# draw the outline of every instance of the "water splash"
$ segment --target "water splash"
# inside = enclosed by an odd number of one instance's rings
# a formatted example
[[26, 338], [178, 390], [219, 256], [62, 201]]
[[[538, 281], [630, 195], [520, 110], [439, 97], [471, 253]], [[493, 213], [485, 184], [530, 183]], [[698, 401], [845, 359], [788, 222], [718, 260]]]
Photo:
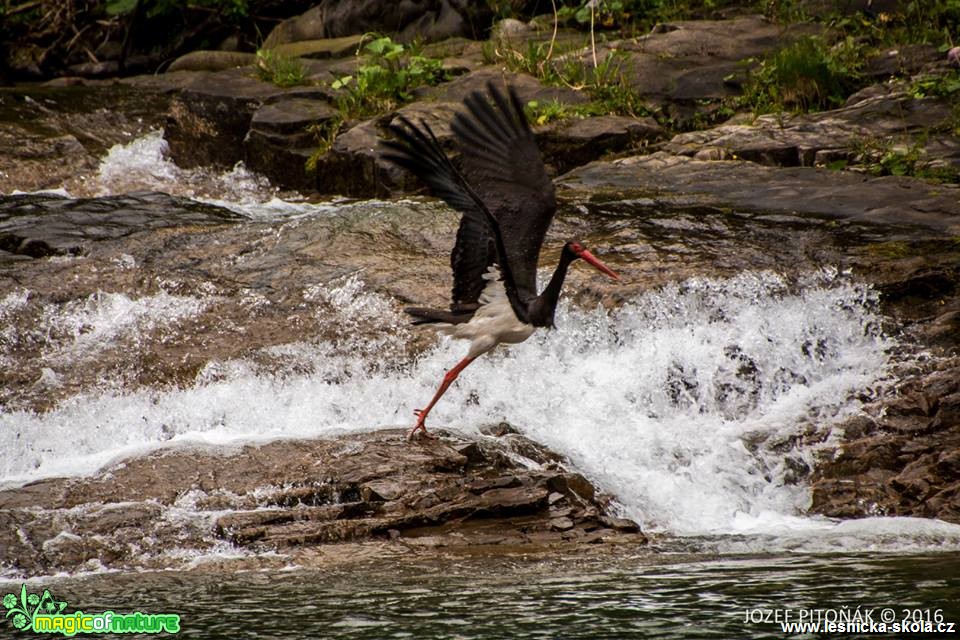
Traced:
[[809, 497], [803, 484], [792, 484], [797, 470], [811, 465], [810, 452], [791, 442], [812, 424], [822, 426], [858, 410], [856, 396], [876, 383], [883, 372], [889, 340], [880, 334], [874, 292], [827, 270], [795, 285], [772, 273], [745, 273], [727, 280], [696, 279], [643, 296], [612, 314], [569, 310], [560, 316], [556, 335], [541, 335], [500, 359], [479, 364], [435, 419], [450, 420], [449, 409], [474, 394], [480, 403], [466, 408], [464, 418], [474, 423], [501, 417], [521, 426], [534, 439], [564, 453], [622, 502], [624, 513], [648, 526], [678, 533], [728, 532], [769, 525], [802, 511]]
[[194, 317], [203, 311], [209, 303], [209, 299], [173, 295], [163, 292], [134, 300], [124, 294], [100, 291], [85, 298], [72, 301], [62, 305], [50, 303], [44, 306], [40, 323], [46, 333], [47, 350], [44, 357], [54, 360], [67, 360], [74, 364], [78, 361], [95, 357], [105, 349], [113, 348], [118, 341], [130, 339], [135, 343], [139, 336], [176, 325], [184, 319]]
[[317, 206], [297, 201], [296, 193], [281, 194], [278, 188], [272, 187], [268, 179], [247, 169], [241, 161], [226, 172], [209, 168], [182, 169], [169, 159], [169, 147], [161, 130], [155, 130], [127, 144], [114, 145], [102, 160], [96, 177], [97, 195], [104, 196], [147, 190], [164, 192], [173, 195], [191, 198], [231, 209], [254, 220], [270, 220], [317, 213]]
[[[539, 333], [525, 344], [487, 356], [469, 367], [432, 413], [432, 423], [470, 432], [504, 419], [565, 455], [604, 489], [619, 498], [624, 512], [648, 526], [682, 534], [756, 532], [789, 525], [806, 506], [808, 491], [795, 477], [797, 469], [810, 464], [811, 452], [796, 441], [810, 425], [824, 426], [858, 410], [859, 396], [882, 378], [890, 339], [880, 334], [875, 292], [832, 270], [793, 283], [773, 273], [745, 273], [731, 279], [695, 279], [643, 295], [614, 312], [561, 308], [557, 331]], [[264, 372], [246, 362], [211, 363], [192, 387], [169, 391], [109, 392], [75, 396], [43, 416], [22, 412], [0, 413], [0, 476], [11, 484], [46, 475], [90, 472], [114, 458], [169, 443], [224, 442], [319, 435], [410, 424], [413, 409], [429, 399], [444, 371], [461, 357], [466, 345], [444, 339], [409, 366], [373, 366], [378, 362], [402, 362], [407, 339], [395, 307], [354, 277], [327, 288], [311, 288], [302, 295], [337, 324], [337, 309], [348, 308], [350, 318], [374, 315], [396, 328], [368, 338], [345, 333], [345, 343], [321, 341], [275, 347], [306, 364], [308, 373]], [[95, 342], [116, 340], [117, 328], [98, 328]], [[140, 321], [135, 313], [121, 328], [134, 332]], [[107, 318], [111, 314], [94, 308], [84, 317]]]

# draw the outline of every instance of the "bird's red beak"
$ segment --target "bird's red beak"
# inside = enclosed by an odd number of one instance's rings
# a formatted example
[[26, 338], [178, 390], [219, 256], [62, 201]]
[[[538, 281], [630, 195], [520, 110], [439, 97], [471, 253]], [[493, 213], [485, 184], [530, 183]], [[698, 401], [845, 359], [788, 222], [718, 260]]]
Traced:
[[616, 280], [619, 280], [619, 276], [612, 270], [597, 258], [588, 250], [582, 249], [578, 254], [579, 256], [598, 270], [608, 276]]

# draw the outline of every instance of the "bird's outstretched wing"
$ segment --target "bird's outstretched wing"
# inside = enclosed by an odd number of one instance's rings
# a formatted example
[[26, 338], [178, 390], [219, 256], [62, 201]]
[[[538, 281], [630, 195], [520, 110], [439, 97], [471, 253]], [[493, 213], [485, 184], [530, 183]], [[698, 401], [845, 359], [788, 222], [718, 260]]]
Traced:
[[540, 249], [556, 209], [554, 185], [547, 174], [532, 132], [525, 117], [522, 103], [511, 86], [506, 95], [491, 82], [486, 87], [492, 102], [482, 92], [473, 92], [464, 101], [468, 112], [456, 114], [451, 127], [462, 153], [462, 166], [472, 188], [499, 224], [505, 251], [500, 264], [508, 263], [520, 301], [527, 305], [537, 296], [536, 273]]
[[[398, 124], [391, 123], [388, 128], [397, 140], [386, 140], [381, 143], [388, 151], [383, 154], [384, 158], [412, 172], [424, 181], [432, 193], [463, 214], [451, 258], [454, 275], [453, 299], [450, 309], [454, 312], [472, 312], [479, 304], [479, 298], [486, 284], [483, 276], [494, 257], [507, 255], [498, 221], [444, 153], [429, 126], [421, 120], [419, 128], [401, 115]], [[519, 319], [526, 320], [526, 306], [520, 300], [509, 265], [499, 259], [506, 295]]]

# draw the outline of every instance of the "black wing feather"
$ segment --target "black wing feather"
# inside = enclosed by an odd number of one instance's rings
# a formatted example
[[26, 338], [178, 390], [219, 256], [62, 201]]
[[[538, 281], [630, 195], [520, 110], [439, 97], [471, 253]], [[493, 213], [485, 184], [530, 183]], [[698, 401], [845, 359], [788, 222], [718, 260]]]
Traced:
[[[454, 280], [452, 313], [472, 312], [476, 307], [478, 298], [486, 283], [482, 276], [495, 256], [506, 254], [498, 222], [445, 154], [429, 126], [421, 120], [419, 128], [401, 115], [398, 119], [403, 126], [391, 123], [388, 128], [397, 139], [381, 142], [388, 150], [382, 157], [412, 172], [425, 182], [433, 194], [463, 214], [457, 242], [451, 255], [451, 264], [454, 270]], [[509, 265], [500, 260], [500, 270], [507, 296], [518, 318], [525, 320], [527, 316], [526, 305], [520, 302]]]
[[470, 177], [470, 185], [499, 223], [506, 255], [500, 264], [509, 263], [519, 297], [527, 305], [537, 297], [536, 272], [540, 249], [556, 208], [554, 186], [547, 175], [532, 132], [524, 115], [522, 103], [511, 86], [505, 95], [491, 82], [486, 89], [494, 104], [481, 92], [474, 92], [464, 100], [468, 112], [455, 115], [452, 130], [462, 150], [462, 161], [465, 173]]

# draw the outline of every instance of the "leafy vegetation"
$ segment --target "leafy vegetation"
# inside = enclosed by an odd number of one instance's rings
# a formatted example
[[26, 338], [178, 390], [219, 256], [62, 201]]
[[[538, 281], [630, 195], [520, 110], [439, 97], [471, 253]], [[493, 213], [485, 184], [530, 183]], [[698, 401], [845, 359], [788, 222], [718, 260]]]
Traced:
[[306, 161], [305, 165], [306, 171], [313, 174], [316, 170], [318, 161], [332, 146], [344, 123], [342, 114], [337, 117], [312, 125], [307, 129], [308, 133], [312, 134], [317, 143], [317, 147]]
[[591, 60], [585, 59], [582, 54], [582, 44], [575, 46], [568, 43], [563, 47], [553, 47], [550, 42], [530, 41], [519, 47], [504, 42], [498, 45], [491, 43], [484, 46], [484, 60], [489, 64], [502, 64], [512, 71], [532, 75], [548, 85], [568, 87], [583, 91], [590, 97], [589, 115], [610, 114], [636, 116], [648, 115], [652, 113], [640, 95], [629, 86], [626, 73], [627, 58], [613, 51], [609, 52], [594, 66]]
[[318, 160], [330, 149], [337, 135], [349, 119], [366, 117], [391, 110], [413, 99], [413, 90], [424, 85], [435, 85], [450, 78], [442, 66], [442, 60], [423, 56], [418, 46], [397, 43], [388, 37], [377, 37], [364, 45], [358, 55], [360, 61], [354, 74], [341, 76], [331, 83], [331, 88], [340, 92], [337, 98], [338, 116], [328, 121], [312, 126], [310, 130], [317, 142], [317, 148], [306, 162], [306, 171], [315, 172]]
[[[929, 132], [924, 132], [908, 145], [896, 143], [890, 140], [871, 139], [860, 141], [854, 149], [856, 163], [862, 166], [864, 171], [881, 177], [887, 175], [913, 177], [935, 182], [956, 183], [960, 176], [955, 168], [934, 163], [927, 159], [924, 148], [928, 140]], [[839, 165], [830, 168], [847, 168], [847, 164]]]
[[710, 16], [716, 10], [737, 4], [736, 0], [603, 0], [599, 2], [588, 0], [566, 0], [558, 3], [557, 15], [566, 25], [574, 25], [584, 28], [591, 27], [607, 30], [614, 29], [631, 32], [646, 31], [654, 24], [661, 22]]
[[363, 46], [362, 60], [354, 74], [342, 76], [332, 83], [331, 88], [343, 91], [338, 99], [338, 108], [348, 117], [360, 117], [390, 110], [413, 99], [412, 91], [420, 86], [437, 84], [450, 78], [442, 66], [442, 60], [423, 56], [413, 47], [394, 42], [388, 37], [378, 37]]
[[955, 70], [948, 73], [939, 75], [922, 75], [914, 79], [911, 83], [909, 91], [914, 98], [937, 97], [950, 97], [956, 95], [960, 96], [960, 72]]
[[573, 105], [554, 100], [544, 101], [531, 100], [525, 107], [525, 113], [529, 121], [536, 125], [544, 125], [552, 122], [565, 120], [573, 118], [584, 118], [599, 115], [606, 113], [601, 106], [594, 102], [578, 105]]

